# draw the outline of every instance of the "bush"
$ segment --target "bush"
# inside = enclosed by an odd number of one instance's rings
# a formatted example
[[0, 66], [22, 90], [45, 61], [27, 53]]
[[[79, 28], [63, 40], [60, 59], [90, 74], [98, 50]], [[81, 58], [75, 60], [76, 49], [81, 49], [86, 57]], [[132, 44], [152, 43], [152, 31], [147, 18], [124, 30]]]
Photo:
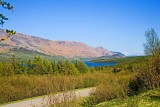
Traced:
[[82, 102], [82, 105], [88, 107], [92, 107], [94, 105], [104, 101], [108, 101], [113, 99], [116, 98], [126, 98], [130, 92], [130, 90], [128, 86], [129, 85], [129, 81], [134, 77], [134, 73], [128, 73], [127, 75], [127, 73], [123, 75], [123, 74], [107, 73], [106, 72], [105, 76], [101, 77], [100, 82], [100, 83], [97, 87], [95, 92], [88, 98]]
[[10, 76], [14, 74], [14, 70], [12, 64], [10, 63], [0, 63], [0, 76]]
[[117, 73], [121, 71], [121, 68], [114, 68], [113, 71], [113, 73]]
[[104, 75], [105, 74], [90, 74], [73, 76], [73, 75], [51, 75], [33, 75], [22, 74], [18, 75], [6, 76], [1, 76], [0, 79], [0, 104], [12, 101], [19, 100], [27, 98], [29, 98], [37, 96], [44, 95], [52, 93], [56, 93], [56, 92], [72, 90], [78, 88], [83, 88], [96, 86], [98, 82]]
[[130, 86], [130, 87], [134, 94], [135, 92], [135, 95], [138, 91], [142, 91], [146, 90], [155, 89], [160, 87], [160, 51], [157, 51], [152, 57], [151, 55], [146, 64], [141, 65], [141, 67], [137, 69], [138, 74], [137, 75], [133, 81], [131, 81]]

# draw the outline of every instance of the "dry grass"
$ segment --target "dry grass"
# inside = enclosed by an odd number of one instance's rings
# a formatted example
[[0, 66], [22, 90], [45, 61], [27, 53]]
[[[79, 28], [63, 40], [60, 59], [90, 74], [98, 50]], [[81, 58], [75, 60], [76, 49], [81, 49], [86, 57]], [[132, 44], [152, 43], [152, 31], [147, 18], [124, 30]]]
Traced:
[[61, 75], [56, 75], [58, 76], [52, 75], [20, 75], [6, 76], [0, 77], [0, 104], [8, 102], [14, 101], [37, 96], [44, 95], [52, 93], [61, 92], [76, 89], [89, 87], [93, 87], [97, 85], [100, 81], [101, 77], [105, 74], [81, 74], [83, 75], [73, 76], [67, 75], [69, 76]]
[[[83, 101], [82, 106], [90, 107], [87, 105], [91, 105], [96, 104], [103, 101], [110, 100], [115, 98], [126, 97], [129, 91], [128, 85], [131, 79], [135, 76], [135, 72], [129, 73], [125, 72], [115, 73], [107, 72], [109, 73], [96, 73], [82, 74], [77, 76], [73, 76], [69, 75], [68, 76], [62, 75], [17, 75], [2, 77], [0, 77], [0, 104], [8, 102], [22, 99], [29, 98], [36, 96], [44, 95], [59, 92], [67, 92], [74, 89], [84, 88], [97, 86], [96, 92], [90, 97], [87, 100]], [[48, 105], [52, 106], [53, 107], [76, 107], [80, 106], [75, 95], [73, 92], [69, 92], [71, 93], [68, 95], [64, 93], [62, 97], [61, 98], [49, 96], [48, 98]]]
[[128, 97], [128, 95], [130, 92], [130, 88], [128, 87], [130, 82], [135, 76], [136, 75], [133, 71], [132, 73], [117, 73], [119, 74], [111, 73], [106, 73], [106, 75], [102, 77], [100, 83], [97, 87], [95, 92], [92, 95], [82, 102], [82, 105], [86, 107], [92, 107], [92, 106], [97, 104], [101, 102], [111, 100], [115, 98], [124, 98]]

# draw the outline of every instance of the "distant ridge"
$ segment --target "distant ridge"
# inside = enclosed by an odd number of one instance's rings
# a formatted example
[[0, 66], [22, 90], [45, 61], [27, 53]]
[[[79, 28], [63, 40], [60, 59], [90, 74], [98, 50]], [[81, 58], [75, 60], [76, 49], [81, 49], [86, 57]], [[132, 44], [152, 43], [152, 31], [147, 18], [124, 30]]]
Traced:
[[[39, 52], [48, 55], [58, 55], [72, 58], [73, 57], [80, 57], [84, 58], [95, 57], [105, 56], [103, 55], [111, 56], [115, 54], [102, 47], [101, 46], [96, 48], [92, 47], [80, 42], [70, 41], [57, 41], [45, 39], [33, 36], [31, 36], [19, 33], [16, 33], [16, 34], [12, 36], [7, 40], [0, 43], [0, 53], [4, 53], [9, 52], [13, 49], [18, 48], [24, 48], [29, 50]], [[5, 31], [6, 30], [0, 29], [0, 38], [1, 38], [7, 35]]]

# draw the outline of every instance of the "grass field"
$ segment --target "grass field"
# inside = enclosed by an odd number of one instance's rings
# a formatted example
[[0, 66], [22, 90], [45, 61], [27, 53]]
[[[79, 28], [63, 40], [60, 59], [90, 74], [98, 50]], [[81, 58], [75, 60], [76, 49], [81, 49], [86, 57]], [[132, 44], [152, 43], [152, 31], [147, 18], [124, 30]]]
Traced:
[[125, 99], [116, 99], [109, 101], [101, 103], [95, 106], [98, 107], [160, 107], [160, 89], [155, 89], [157, 90], [152, 90], [145, 92], [141, 93], [140, 95], [129, 97]]

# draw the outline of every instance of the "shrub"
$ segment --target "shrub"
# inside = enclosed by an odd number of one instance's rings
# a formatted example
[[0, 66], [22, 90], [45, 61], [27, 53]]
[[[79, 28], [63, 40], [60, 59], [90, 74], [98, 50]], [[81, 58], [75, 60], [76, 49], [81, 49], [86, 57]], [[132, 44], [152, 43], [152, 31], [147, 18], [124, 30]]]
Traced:
[[126, 98], [130, 92], [130, 90], [128, 86], [129, 85], [129, 81], [134, 77], [134, 73], [128, 73], [127, 75], [127, 73], [123, 75], [123, 74], [107, 73], [106, 72], [105, 76], [101, 77], [100, 82], [100, 83], [97, 87], [95, 92], [91, 95], [92, 96], [88, 98], [82, 102], [82, 105], [88, 107], [92, 107], [92, 106], [101, 102], [111, 100], [115, 98]]
[[137, 69], [138, 74], [137, 74], [136, 78], [132, 81], [131, 80], [130, 87], [132, 89], [133, 93], [137, 93], [135, 92], [140, 91], [146, 90], [158, 88], [160, 87], [160, 78], [159, 80], [160, 76], [160, 51], [158, 51], [154, 54], [152, 55], [154, 56], [150, 56], [150, 58], [148, 60], [146, 64], [141, 65], [141, 67]]
[[89, 73], [90, 71], [91, 70], [87, 67], [88, 66], [83, 63], [85, 62], [77, 61], [76, 61], [75, 66], [79, 71], [81, 73]]
[[9, 76], [14, 74], [14, 69], [11, 63], [4, 63], [6, 62], [0, 64], [0, 75], [3, 76]]
[[95, 74], [79, 75], [75, 76], [71, 75], [35, 75], [19, 74], [21, 75], [4, 76], [0, 76], [0, 104], [12, 101], [19, 100], [36, 96], [44, 95], [57, 92], [64, 91], [72, 90], [78, 88], [83, 88], [96, 86], [98, 82], [104, 74]]
[[121, 68], [114, 68], [113, 71], [113, 73], [117, 73], [121, 71]]

